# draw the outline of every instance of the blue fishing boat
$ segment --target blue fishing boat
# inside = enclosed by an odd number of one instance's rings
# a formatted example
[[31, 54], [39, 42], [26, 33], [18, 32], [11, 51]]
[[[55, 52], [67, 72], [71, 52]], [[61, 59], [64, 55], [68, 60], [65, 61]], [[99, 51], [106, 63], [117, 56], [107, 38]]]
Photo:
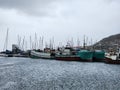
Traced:
[[93, 61], [97, 62], [101, 62], [105, 60], [105, 52], [102, 50], [97, 50], [93, 51]]

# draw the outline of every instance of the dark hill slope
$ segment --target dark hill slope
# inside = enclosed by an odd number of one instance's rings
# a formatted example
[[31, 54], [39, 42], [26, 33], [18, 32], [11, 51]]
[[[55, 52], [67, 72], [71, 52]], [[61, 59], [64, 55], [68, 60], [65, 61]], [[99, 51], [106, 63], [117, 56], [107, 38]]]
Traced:
[[119, 47], [120, 49], [120, 34], [115, 34], [117, 35], [112, 35], [101, 40], [94, 45], [95, 48], [100, 49], [106, 49], [104, 50], [113, 49], [117, 49]]

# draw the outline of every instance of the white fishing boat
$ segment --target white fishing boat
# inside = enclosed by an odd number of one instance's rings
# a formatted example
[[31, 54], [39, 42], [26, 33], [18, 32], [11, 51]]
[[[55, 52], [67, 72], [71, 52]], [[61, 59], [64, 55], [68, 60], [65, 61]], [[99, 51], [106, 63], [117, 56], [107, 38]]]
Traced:
[[39, 52], [32, 50], [30, 54], [31, 59], [32, 58], [36, 58], [49, 59], [53, 59], [55, 57], [51, 56], [51, 53], [43, 52]]
[[0, 57], [8, 57], [8, 55], [3, 53], [0, 53]]
[[118, 52], [114, 53], [116, 52], [112, 52], [106, 53], [105, 58], [105, 62], [107, 63], [116, 64], [120, 64], [120, 49], [118, 49]]

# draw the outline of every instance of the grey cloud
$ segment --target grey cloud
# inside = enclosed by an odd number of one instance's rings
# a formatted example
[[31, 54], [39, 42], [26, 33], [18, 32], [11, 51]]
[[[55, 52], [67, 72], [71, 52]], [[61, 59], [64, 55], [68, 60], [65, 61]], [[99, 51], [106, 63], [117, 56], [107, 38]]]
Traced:
[[43, 16], [48, 14], [49, 16], [51, 11], [52, 13], [52, 10], [56, 9], [51, 6], [54, 6], [55, 8], [54, 3], [57, 1], [53, 0], [0, 0], [0, 8], [11, 9], [15, 9], [20, 11], [23, 12], [30, 14], [32, 14], [36, 15], [34, 14], [38, 15], [36, 14]]
[[23, 9], [33, 7], [37, 5], [42, 6], [46, 5], [54, 1], [55, 0], [0, 0], [0, 7], [7, 8], [25, 8]]
[[[0, 8], [13, 9], [18, 10], [18, 11], [26, 13], [32, 15], [47, 16], [51, 16], [57, 14], [57, 8], [60, 8], [58, 7], [60, 3], [62, 7], [63, 2], [69, 4], [67, 3], [73, 2], [73, 3], [77, 1], [78, 2], [82, 1], [83, 2], [96, 2], [96, 0], [90, 0], [92, 1], [86, 0], [74, 0], [76, 1], [72, 0], [0, 0]], [[108, 2], [106, 3], [111, 2], [120, 2], [119, 0], [101, 0], [103, 1]], [[72, 6], [71, 7], [69, 6], [68, 8], [71, 8]], [[72, 7], [77, 7], [75, 6], [74, 6]], [[101, 1], [99, 0], [97, 0], [99, 1]]]
[[[44, 36], [46, 39], [46, 41], [50, 39], [52, 35], [53, 36], [54, 36], [56, 40], [56, 43], [61, 42], [66, 43], [65, 39], [72, 37], [74, 38], [79, 37], [83, 42], [83, 38], [82, 40], [84, 34], [91, 38], [99, 40], [104, 37], [107, 36], [112, 35], [110, 34], [120, 33], [120, 24], [119, 26], [120, 20], [120, 14], [119, 9], [120, 11], [120, 5], [119, 0], [0, 0], [0, 27], [4, 28], [0, 29], [3, 34], [3, 30], [6, 30], [6, 27], [9, 27], [11, 31], [10, 35], [12, 39], [11, 43], [15, 43], [16, 36], [13, 36], [18, 34], [22, 36], [26, 35], [30, 35], [34, 37], [34, 32], [38, 33], [40, 35]], [[23, 12], [29, 15], [21, 14], [19, 14]], [[32, 14], [32, 17], [27, 16]], [[36, 15], [40, 15], [38, 16], [36, 18]], [[2, 39], [0, 42], [1, 42], [2, 45]], [[53, 17], [49, 17], [49, 16], [53, 16]], [[29, 42], [29, 38], [27, 41]], [[55, 14], [57, 17], [54, 16]], [[6, 36], [1, 36], [4, 37]], [[28, 37], [30, 36], [25, 36]]]
[[[39, 7], [41, 8], [49, 6], [51, 3], [58, 2], [68, 2], [68, 3], [72, 1], [74, 2], [74, 0], [64, 0], [66, 1], [62, 0], [0, 0], [0, 7], [3, 8], [10, 8], [23, 9], [29, 9]], [[103, 1], [116, 2], [120, 2], [120, 0], [101, 0]], [[78, 1], [90, 1], [88, 0], [75, 0]], [[97, 1], [95, 0], [90, 0], [93, 1]]]

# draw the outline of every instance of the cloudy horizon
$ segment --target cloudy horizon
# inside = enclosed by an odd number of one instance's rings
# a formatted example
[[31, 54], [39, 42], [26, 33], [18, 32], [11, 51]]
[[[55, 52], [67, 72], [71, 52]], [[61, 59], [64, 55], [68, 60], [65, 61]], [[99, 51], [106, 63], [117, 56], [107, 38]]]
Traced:
[[23, 40], [24, 36], [27, 42], [28, 42], [28, 46], [27, 46], [29, 49], [29, 39], [31, 35], [33, 41], [36, 33], [38, 38], [41, 36], [44, 37], [44, 42], [49, 42], [50, 39], [54, 37], [54, 41], [56, 46], [61, 42], [65, 45], [66, 42], [72, 38], [73, 38], [75, 43], [77, 39], [79, 37], [81, 44], [83, 40], [83, 36], [86, 35], [89, 39], [89, 40], [93, 39], [93, 41], [98, 41], [105, 37], [107, 37], [111, 35], [120, 33], [120, 10], [120, 1], [118, 0], [0, 0], [0, 34], [1, 42], [0, 51], [3, 49], [7, 30], [8, 27], [9, 29], [9, 41], [8, 48], [11, 48], [11, 45], [18, 42], [18, 35], [22, 37]]

